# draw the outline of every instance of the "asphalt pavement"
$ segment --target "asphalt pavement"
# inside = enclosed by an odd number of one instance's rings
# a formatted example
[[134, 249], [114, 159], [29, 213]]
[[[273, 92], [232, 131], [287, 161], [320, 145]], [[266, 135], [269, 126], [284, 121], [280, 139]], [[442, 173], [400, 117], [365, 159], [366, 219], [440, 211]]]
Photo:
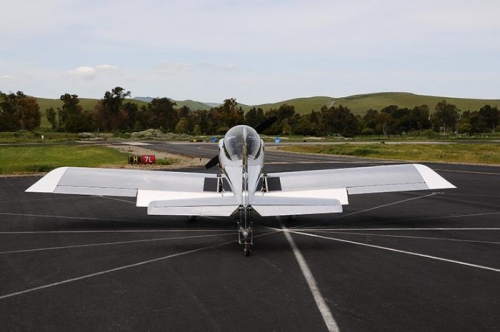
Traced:
[[[200, 218], [193, 222], [181, 217], [147, 216], [145, 209], [137, 208], [133, 199], [25, 193], [25, 189], [35, 182], [39, 177], [0, 177], [0, 330], [5, 331], [323, 331], [336, 329], [342, 331], [499, 331], [500, 324], [500, 167], [441, 164], [427, 164], [455, 185], [458, 189], [352, 196], [343, 214], [306, 216], [290, 220], [285, 218], [255, 218], [255, 245], [251, 257], [245, 257], [237, 241], [235, 218]], [[388, 163], [374, 160], [268, 152], [266, 172], [363, 166]], [[216, 153], [215, 144], [177, 144], [155, 143], [154, 148], [199, 157], [209, 157]], [[285, 231], [290, 234], [293, 244], [287, 238]]]

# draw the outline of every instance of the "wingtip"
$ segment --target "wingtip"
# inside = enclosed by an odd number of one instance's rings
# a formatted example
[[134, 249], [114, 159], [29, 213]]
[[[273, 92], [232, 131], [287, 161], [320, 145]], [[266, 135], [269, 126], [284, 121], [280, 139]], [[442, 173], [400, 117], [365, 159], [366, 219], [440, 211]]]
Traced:
[[60, 180], [68, 168], [69, 167], [61, 167], [55, 169], [51, 171], [31, 186], [24, 191], [26, 192], [49, 193], [53, 193], [55, 190]]
[[420, 164], [414, 164], [415, 168], [417, 169], [429, 188], [430, 189], [452, 189], [456, 188], [456, 187], [433, 170], [427, 166]]

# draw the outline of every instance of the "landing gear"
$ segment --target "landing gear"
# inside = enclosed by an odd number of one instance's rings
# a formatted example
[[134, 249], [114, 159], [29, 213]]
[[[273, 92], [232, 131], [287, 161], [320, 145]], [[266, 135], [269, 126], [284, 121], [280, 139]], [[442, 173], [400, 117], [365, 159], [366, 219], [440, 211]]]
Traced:
[[238, 231], [238, 238], [239, 244], [243, 246], [244, 255], [249, 258], [253, 243], [253, 231], [252, 227], [253, 223], [251, 219], [251, 207], [239, 207]]
[[249, 244], [245, 244], [243, 245], [244, 255], [247, 257], [249, 257], [251, 252], [251, 245]]

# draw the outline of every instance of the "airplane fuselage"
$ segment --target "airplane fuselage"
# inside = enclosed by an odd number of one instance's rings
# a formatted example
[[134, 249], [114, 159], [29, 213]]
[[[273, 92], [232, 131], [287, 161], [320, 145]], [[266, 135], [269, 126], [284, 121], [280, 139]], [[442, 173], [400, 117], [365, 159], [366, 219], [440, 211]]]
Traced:
[[264, 142], [253, 128], [245, 125], [239, 125], [229, 130], [223, 138], [219, 142], [219, 163], [221, 171], [226, 177], [237, 200], [240, 205], [246, 208], [251, 205], [251, 198], [257, 190], [263, 172], [264, 158]]

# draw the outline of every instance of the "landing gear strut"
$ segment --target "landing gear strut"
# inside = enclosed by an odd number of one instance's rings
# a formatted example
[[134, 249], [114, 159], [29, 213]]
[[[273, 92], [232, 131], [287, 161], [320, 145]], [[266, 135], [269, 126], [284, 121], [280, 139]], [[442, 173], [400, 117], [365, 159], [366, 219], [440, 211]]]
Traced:
[[253, 222], [251, 219], [251, 207], [239, 207], [238, 231], [238, 238], [239, 244], [243, 246], [244, 255], [249, 258], [253, 243], [253, 230], [252, 228]]

